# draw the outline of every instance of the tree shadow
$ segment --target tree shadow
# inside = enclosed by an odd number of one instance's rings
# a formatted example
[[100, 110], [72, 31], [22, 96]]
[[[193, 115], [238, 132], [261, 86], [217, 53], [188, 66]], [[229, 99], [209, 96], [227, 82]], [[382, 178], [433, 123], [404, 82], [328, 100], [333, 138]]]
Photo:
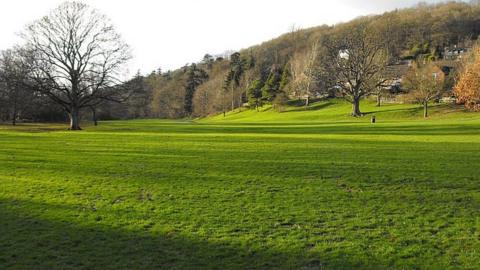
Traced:
[[325, 103], [315, 103], [308, 107], [305, 107], [305, 106], [287, 110], [283, 112], [301, 112], [316, 111], [324, 109], [332, 106], [336, 104], [335, 103], [327, 102]]
[[381, 109], [372, 111], [364, 112], [363, 113], [364, 117], [365, 116], [376, 114], [392, 112], [399, 112], [397, 113], [407, 112], [409, 116], [413, 117], [414, 116], [418, 116], [421, 110], [422, 112], [423, 108], [424, 107], [416, 107], [414, 108], [396, 109]]
[[197, 136], [229, 134], [227, 135], [258, 134], [269, 135], [273, 136], [280, 135], [307, 135], [322, 134], [353, 135], [430, 135], [434, 136], [441, 135], [476, 135], [480, 134], [480, 127], [473, 123], [441, 124], [421, 121], [416, 123], [408, 122], [393, 125], [392, 121], [384, 122], [381, 117], [377, 116], [377, 124], [373, 125], [366, 119], [361, 122], [346, 121], [342, 122], [307, 123], [284, 123], [280, 122], [264, 123], [229, 123], [223, 124], [213, 123], [203, 123], [179, 125], [174, 123], [164, 123], [139, 127], [138, 128], [120, 124], [96, 130], [96, 134], [107, 134], [112, 133], [119, 134], [132, 133], [130, 134], [147, 133], [153, 135], [171, 134], [187, 136]]
[[294, 248], [288, 253], [245, 245], [240, 246], [223, 241], [209, 241], [200, 237], [196, 239], [176, 231], [168, 233], [152, 233], [147, 226], [143, 232], [94, 224], [80, 226], [72, 222], [72, 218], [58, 215], [56, 220], [47, 219], [37, 212], [39, 208], [48, 213], [69, 206], [42, 204], [26, 201], [4, 201], [0, 202], [0, 269], [167, 269], [358, 269], [384, 269], [389, 267], [376, 260], [352, 260], [350, 254], [338, 254], [327, 256], [304, 252]]

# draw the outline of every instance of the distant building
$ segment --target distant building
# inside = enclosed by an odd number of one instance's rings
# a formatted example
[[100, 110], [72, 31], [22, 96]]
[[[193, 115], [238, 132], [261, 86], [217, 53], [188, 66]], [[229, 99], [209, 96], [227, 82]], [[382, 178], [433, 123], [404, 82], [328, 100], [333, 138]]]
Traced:
[[[388, 90], [392, 94], [398, 94], [403, 92], [402, 84], [405, 77], [411, 68], [413, 61], [411, 60], [403, 60], [392, 65], [388, 66], [386, 71], [386, 75], [389, 79], [385, 84], [385, 89]], [[435, 62], [439, 72], [431, 75], [435, 76], [441, 76], [448, 77], [456, 68], [458, 64], [456, 61], [450, 60], [443, 60]]]
[[457, 47], [456, 45], [452, 48], [445, 48], [444, 55], [443, 53], [443, 58], [446, 60], [457, 60], [461, 59], [468, 50], [467, 48], [463, 48]]
[[388, 66], [386, 70], [386, 75], [389, 79], [385, 84], [385, 89], [389, 91], [390, 93], [395, 94], [402, 92], [402, 85], [403, 79], [410, 69], [412, 64], [412, 60], [403, 60], [393, 65]]

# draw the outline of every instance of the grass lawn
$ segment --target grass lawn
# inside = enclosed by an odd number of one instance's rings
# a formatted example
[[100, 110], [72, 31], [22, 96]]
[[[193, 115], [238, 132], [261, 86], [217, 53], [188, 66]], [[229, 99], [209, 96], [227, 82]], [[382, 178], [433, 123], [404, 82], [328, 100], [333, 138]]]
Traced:
[[145, 120], [101, 122], [99, 127], [90, 126], [79, 132], [68, 132], [63, 125], [26, 124], [16, 127], [0, 126], [0, 269], [480, 269], [480, 114], [466, 113], [447, 106], [434, 106], [431, 119], [423, 120], [420, 107], [409, 105], [388, 105], [378, 108], [369, 103], [362, 104], [363, 110], [377, 116], [378, 124], [369, 124], [369, 115], [359, 119], [348, 118], [349, 105], [338, 101], [317, 103], [308, 111], [290, 106], [281, 114], [266, 108], [262, 112], [246, 111], [194, 121]]

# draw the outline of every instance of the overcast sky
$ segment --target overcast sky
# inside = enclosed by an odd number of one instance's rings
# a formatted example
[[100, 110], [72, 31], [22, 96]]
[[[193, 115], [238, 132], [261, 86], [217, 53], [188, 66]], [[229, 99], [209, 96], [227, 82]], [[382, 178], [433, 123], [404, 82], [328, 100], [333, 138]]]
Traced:
[[[413, 0], [335, 0], [331, 1], [309, 0], [142, 0], [82, 0], [84, 2], [106, 14], [114, 23], [118, 31], [133, 49], [134, 57], [130, 64], [129, 70], [132, 74], [139, 68], [144, 74], [160, 67], [164, 70], [177, 68], [187, 63], [200, 61], [205, 53], [218, 54], [228, 50], [238, 50], [276, 37], [288, 31], [294, 24], [303, 28], [324, 24], [331, 24], [347, 21], [356, 17], [414, 5], [419, 1]], [[0, 49], [6, 49], [20, 41], [16, 33], [20, 32], [26, 24], [41, 17], [60, 4], [63, 0], [2, 0], [0, 11]], [[435, 0], [430, 0], [429, 2], [442, 2]]]

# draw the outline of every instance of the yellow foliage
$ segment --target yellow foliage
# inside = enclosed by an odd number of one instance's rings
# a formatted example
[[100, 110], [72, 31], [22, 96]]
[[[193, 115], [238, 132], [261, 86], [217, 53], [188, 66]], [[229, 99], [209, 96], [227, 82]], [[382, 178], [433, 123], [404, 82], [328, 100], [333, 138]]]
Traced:
[[454, 92], [457, 98], [458, 103], [464, 104], [467, 109], [474, 111], [480, 111], [480, 47], [476, 47], [474, 50], [472, 57], [473, 57], [473, 61], [471, 61], [465, 65], [464, 70], [460, 75], [458, 82], [454, 89]]

